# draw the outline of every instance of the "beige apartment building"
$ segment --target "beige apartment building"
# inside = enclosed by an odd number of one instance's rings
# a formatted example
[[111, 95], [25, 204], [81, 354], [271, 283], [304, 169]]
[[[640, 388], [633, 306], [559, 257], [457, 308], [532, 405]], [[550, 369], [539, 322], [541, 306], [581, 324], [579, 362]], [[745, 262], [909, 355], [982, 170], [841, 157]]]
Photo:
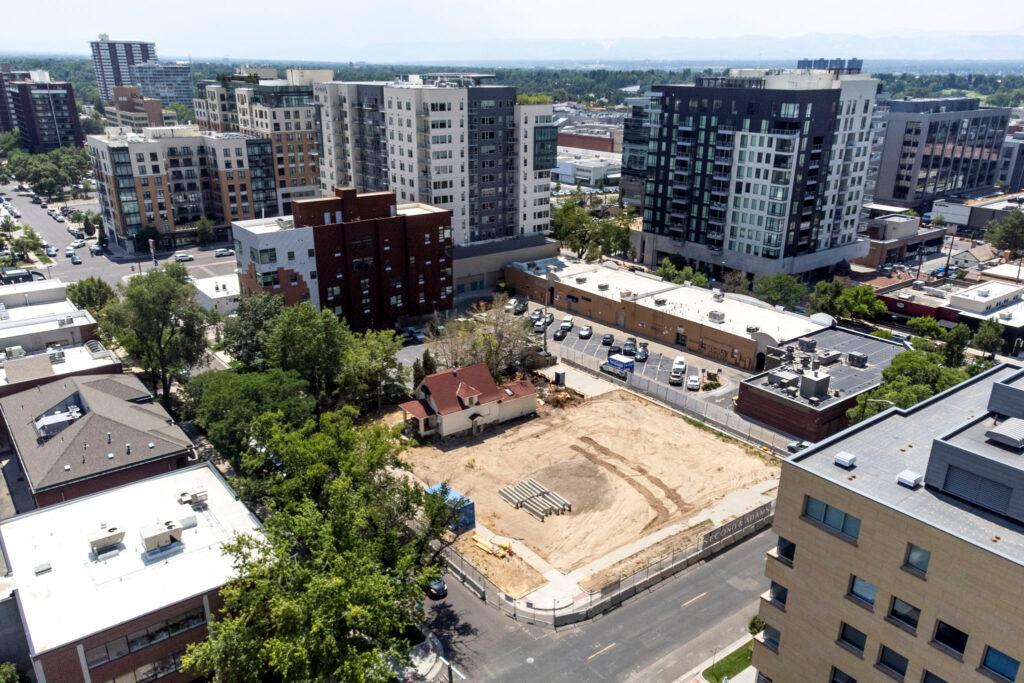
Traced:
[[984, 683], [1024, 681], [1024, 597], [1024, 369], [1004, 363], [908, 410], [891, 409], [851, 427], [784, 462], [774, 523], [779, 542], [766, 558], [766, 573], [772, 585], [762, 599], [759, 613], [767, 625], [755, 644], [754, 661], [760, 683], [906, 681], [916, 683]]
[[110, 125], [117, 127], [127, 127], [138, 130], [148, 127], [173, 126], [178, 122], [174, 111], [162, 109], [161, 100], [157, 98], [143, 97], [138, 86], [113, 86], [113, 100], [112, 106], [107, 106], [106, 115]]

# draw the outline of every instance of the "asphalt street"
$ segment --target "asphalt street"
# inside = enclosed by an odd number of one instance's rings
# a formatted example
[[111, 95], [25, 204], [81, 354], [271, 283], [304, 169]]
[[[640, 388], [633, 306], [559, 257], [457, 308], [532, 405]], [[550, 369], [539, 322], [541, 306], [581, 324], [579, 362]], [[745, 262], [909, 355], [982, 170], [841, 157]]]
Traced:
[[553, 631], [517, 622], [480, 600], [448, 574], [449, 596], [432, 604], [429, 625], [441, 639], [457, 669], [470, 681], [633, 681], [649, 683], [672, 682], [744, 635], [749, 618], [757, 612], [760, 594], [769, 588], [763, 573], [765, 552], [774, 546], [776, 537], [768, 530], [624, 603], [620, 608], [587, 622]]

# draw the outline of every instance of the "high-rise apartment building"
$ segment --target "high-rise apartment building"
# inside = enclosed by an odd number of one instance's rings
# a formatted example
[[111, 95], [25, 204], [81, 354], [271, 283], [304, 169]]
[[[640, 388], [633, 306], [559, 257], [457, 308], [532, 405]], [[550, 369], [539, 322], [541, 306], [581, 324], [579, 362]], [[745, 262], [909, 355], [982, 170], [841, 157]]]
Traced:
[[17, 127], [14, 119], [13, 104], [7, 90], [8, 85], [16, 81], [29, 79], [30, 75], [28, 71], [16, 71], [12, 70], [10, 64], [0, 62], [0, 132], [4, 132], [12, 130]]
[[767, 625], [755, 644], [753, 660], [761, 683], [816, 681], [843, 683], [896, 680], [918, 683], [983, 683], [1020, 681], [1024, 675], [1024, 606], [1019, 593], [1024, 581], [1024, 370], [1004, 363], [911, 408], [891, 409], [850, 427], [783, 462], [774, 525], [779, 544], [765, 558], [770, 588], [762, 597], [759, 614]]
[[143, 96], [159, 99], [164, 107], [174, 104], [179, 104], [192, 108], [195, 93], [191, 63], [187, 62], [162, 63], [154, 60], [130, 65], [129, 70], [129, 79], [132, 84], [138, 86]]
[[331, 71], [306, 71], [289, 70], [286, 80], [260, 80], [253, 78], [242, 80], [231, 78], [203, 84], [200, 97], [195, 100], [197, 123], [202, 129], [224, 132], [235, 131], [270, 140], [276, 168], [276, 183], [278, 195], [277, 216], [291, 213], [291, 200], [319, 196], [320, 180], [318, 167], [320, 124], [312, 86], [307, 80], [313, 76], [330, 77]]
[[1017, 132], [1006, 136], [1001, 149], [997, 177], [997, 183], [1000, 190], [1006, 193], [1020, 192], [1024, 187], [1024, 132]]
[[130, 71], [131, 65], [157, 60], [155, 43], [139, 41], [110, 41], [108, 34], [100, 34], [98, 40], [90, 42], [92, 56], [100, 98], [105, 102], [113, 101], [113, 87], [117, 85], [132, 85]]
[[977, 98], [931, 98], [923, 99], [893, 100], [886, 102], [885, 131], [874, 194], [875, 202], [927, 211], [934, 200], [946, 198], [952, 195], [991, 190], [997, 182], [999, 160], [1011, 109], [1002, 107], [982, 108]]
[[624, 102], [629, 109], [629, 114], [624, 123], [623, 133], [620, 190], [623, 204], [637, 211], [642, 211], [643, 195], [647, 172], [647, 161], [651, 122], [651, 107], [655, 99], [652, 95], [628, 98]]
[[401, 201], [428, 203], [450, 209], [456, 245], [460, 246], [546, 232], [550, 221], [550, 170], [556, 162], [557, 131], [551, 122], [551, 104], [518, 104], [515, 88], [488, 84], [485, 74], [439, 74], [409, 75], [392, 82], [362, 83], [327, 82], [314, 84], [321, 122], [322, 154], [320, 166], [320, 191], [330, 193], [337, 187], [352, 186], [367, 190], [392, 190]]
[[725, 77], [700, 77], [695, 84], [654, 86], [649, 107], [635, 106], [629, 121], [637, 149], [644, 121], [650, 123], [643, 203], [644, 227], [639, 250], [645, 263], [654, 265], [668, 255], [717, 274], [730, 269], [756, 274], [784, 272], [799, 274], [830, 271], [838, 263], [865, 255], [868, 244], [857, 239], [857, 221], [867, 167], [871, 117], [878, 81], [852, 68], [775, 70], [757, 69], [733, 70]]
[[197, 242], [196, 222], [204, 216], [213, 223], [217, 237], [228, 237], [231, 221], [276, 215], [277, 205], [274, 158], [270, 140], [240, 133], [219, 133], [203, 131], [194, 126], [145, 128], [138, 134], [126, 128], [108, 130], [104, 135], [88, 136], [88, 146], [96, 172], [98, 196], [105, 229], [111, 243], [131, 253], [137, 248], [147, 250], [146, 243], [135, 244], [137, 236], [154, 237], [162, 249]]
[[356, 331], [391, 328], [404, 318], [415, 318], [451, 308], [453, 300], [453, 279], [451, 211], [420, 203], [397, 203], [394, 192], [358, 193], [354, 188], [338, 189], [333, 197], [297, 200], [292, 204], [294, 215], [280, 218], [235, 221], [233, 229], [242, 297], [261, 291], [280, 295], [288, 305], [305, 301], [344, 318]]
[[79, 118], [73, 86], [66, 82], [51, 81], [48, 73], [44, 71], [32, 71], [27, 79], [13, 81], [7, 84], [6, 91], [13, 122], [19, 132], [19, 144], [22, 150], [33, 153], [44, 152], [67, 146], [81, 147], [84, 140]]

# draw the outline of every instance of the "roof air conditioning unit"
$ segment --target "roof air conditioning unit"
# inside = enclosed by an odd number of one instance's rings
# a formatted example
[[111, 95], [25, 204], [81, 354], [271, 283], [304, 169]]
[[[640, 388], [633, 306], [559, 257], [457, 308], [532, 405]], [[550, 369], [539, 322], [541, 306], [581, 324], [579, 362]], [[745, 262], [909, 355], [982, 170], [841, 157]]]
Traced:
[[915, 489], [921, 485], [923, 480], [923, 475], [912, 470], [907, 469], [898, 473], [896, 478], [898, 484], [913, 489]]
[[746, 328], [746, 332], [749, 334], [755, 334], [759, 332], [759, 326], [757, 325], [747, 325]]
[[817, 344], [817, 340], [802, 338], [798, 340], [798, 346], [801, 351], [808, 352], [815, 352]]
[[208, 500], [208, 492], [204, 489], [197, 489], [192, 491], [186, 491], [179, 494], [178, 499], [179, 504], [197, 505]]
[[90, 534], [88, 538], [92, 552], [97, 553], [103, 549], [118, 545], [124, 538], [125, 532], [116, 527], [112, 526]]
[[579, 276], [581, 277], [576, 277], [575, 280], [577, 284], [582, 284], [586, 282], [587, 278], [583, 276]]
[[999, 318], [1002, 320], [1011, 320], [1013, 317], [1013, 311], [1005, 311], [999, 313]]
[[708, 313], [709, 320], [715, 323], [720, 324], [725, 322], [726, 317], [724, 311], [713, 310]]
[[181, 542], [181, 531], [182, 527], [180, 523], [176, 521], [169, 521], [162, 524], [158, 524], [141, 530], [140, 534], [143, 542], [145, 551], [149, 552], [163, 548], [168, 546], [175, 542]]
[[657, 306], [663, 306], [666, 304], [667, 300], [666, 298], [655, 298], [653, 303]]
[[859, 352], [848, 352], [848, 362], [851, 367], [864, 368], [867, 366], [868, 358], [866, 354]]
[[842, 468], [851, 469], [856, 466], [856, 455], [845, 451], [840, 451], [834, 455], [834, 464]]
[[598, 284], [598, 289], [602, 291], [605, 291], [609, 289], [609, 284], [607, 283], [602, 283]]

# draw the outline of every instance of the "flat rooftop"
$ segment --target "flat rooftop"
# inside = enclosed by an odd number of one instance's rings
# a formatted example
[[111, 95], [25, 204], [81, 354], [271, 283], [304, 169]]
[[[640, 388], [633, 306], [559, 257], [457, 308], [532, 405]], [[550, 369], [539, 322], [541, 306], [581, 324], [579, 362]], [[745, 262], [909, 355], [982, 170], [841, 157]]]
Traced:
[[42, 351], [6, 361], [0, 369], [0, 387], [46, 378], [56, 379], [63, 376], [106, 367], [111, 372], [118, 371], [120, 361], [114, 353], [105, 349], [97, 341], [82, 345], [63, 346], [55, 351], [53, 357], [49, 351]]
[[[1014, 365], [1002, 364], [906, 410], [889, 409], [835, 435], [790, 458], [787, 463], [964, 540], [1019, 564], [1024, 564], [1024, 526], [925, 486], [913, 489], [897, 484], [896, 475], [907, 469], [923, 475], [927, 471], [933, 441], [953, 428], [986, 416], [993, 384], [1020, 377], [1021, 369]], [[834, 456], [842, 450], [856, 455], [857, 463], [852, 473], [834, 464]]]
[[[211, 465], [198, 465], [24, 514], [0, 523], [0, 538], [15, 583], [31, 654], [39, 654], [219, 587], [234, 575], [231, 558], [222, 552], [222, 545], [239, 534], [260, 534], [260, 524]], [[181, 541], [147, 553], [140, 532], [154, 525], [184, 520]], [[90, 536], [113, 527], [126, 532], [118, 547], [97, 557], [90, 546]], [[208, 497], [204, 504], [195, 507], [177, 502], [181, 492], [204, 490]], [[51, 570], [37, 573], [36, 568], [48, 564]]]
[[1018, 263], [1007, 263], [988, 268], [982, 271], [982, 277], [986, 279], [994, 279], [1007, 280], [1011, 282], [1015, 282], [1019, 279], [1024, 284], [1024, 268], [1018, 269]]
[[240, 286], [238, 274], [232, 273], [231, 274], [197, 279], [192, 282], [195, 288], [211, 299], [232, 297], [240, 295]]
[[[818, 402], [816, 406], [798, 392], [796, 396], [791, 396], [784, 385], [770, 383], [769, 376], [778, 370], [770, 370], [747, 378], [743, 383], [770, 393], [787, 402], [820, 410], [875, 387], [881, 382], [883, 370], [890, 365], [893, 359], [907, 348], [898, 343], [843, 328], [830, 328], [803, 336], [801, 340], [813, 340], [815, 348], [813, 352], [799, 350], [800, 340], [793, 340], [786, 344], [795, 346], [794, 363], [785, 363], [777, 369], [795, 374], [795, 368], [802, 367], [801, 358], [823, 359], [828, 351], [839, 355], [836, 360], [820, 366], [819, 370], [828, 374], [828, 392], [817, 397]], [[867, 367], [856, 367], [849, 362], [849, 353], [861, 353], [867, 357]]]
[[955, 292], [955, 296], [975, 302], [983, 303], [996, 300], [1019, 291], [1024, 287], [1024, 285], [1015, 285], [1010, 283], [1000, 282], [986, 282]]

